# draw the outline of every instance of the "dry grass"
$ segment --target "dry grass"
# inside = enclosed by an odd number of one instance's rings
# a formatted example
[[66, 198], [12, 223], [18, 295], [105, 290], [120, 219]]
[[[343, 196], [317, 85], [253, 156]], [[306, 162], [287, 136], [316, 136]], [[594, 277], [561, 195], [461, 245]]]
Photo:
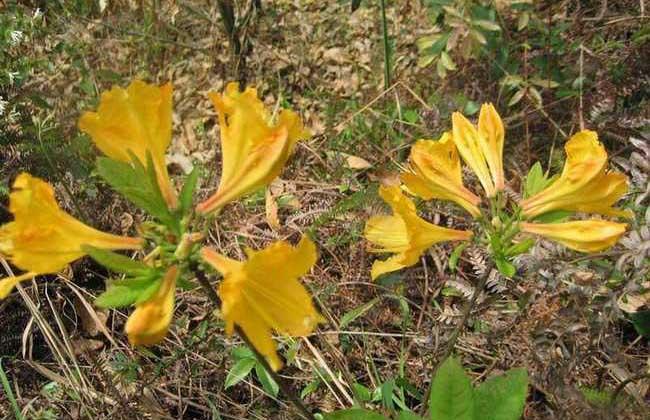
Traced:
[[[422, 392], [431, 378], [430, 370], [443, 351], [466, 298], [444, 291], [450, 284], [471, 290], [480, 274], [482, 257], [478, 250], [462, 261], [458, 277], [447, 273], [448, 246], [436, 246], [419, 264], [375, 285], [368, 278], [372, 258], [360, 236], [367, 217], [385, 211], [370, 185], [395, 173], [412, 141], [422, 136], [432, 137], [450, 126], [448, 116], [459, 92], [476, 101], [497, 101], [501, 92], [496, 79], [486, 75], [484, 60], [469, 62], [443, 81], [430, 69], [418, 69], [414, 41], [431, 27], [419, 2], [397, 2], [389, 8], [390, 33], [395, 34], [395, 86], [384, 92], [378, 8], [365, 6], [350, 16], [347, 2], [275, 1], [268, 4], [251, 29], [252, 48], [247, 60], [248, 76], [272, 106], [287, 104], [300, 111], [314, 132], [313, 140], [301, 145], [272, 190], [280, 204], [281, 229], [273, 230], [267, 223], [263, 195], [230, 205], [210, 231], [210, 241], [223, 253], [240, 259], [244, 245], [257, 249], [276, 239], [294, 239], [311, 228], [319, 243], [320, 261], [305, 281], [329, 322], [313, 335], [301, 340], [281, 340], [284, 351], [295, 359], [282, 373], [300, 391], [315, 380], [320, 384], [304, 401], [315, 410], [326, 411], [351, 406], [355, 382], [372, 390], [397, 377]], [[214, 418], [295, 419], [282, 396], [272, 397], [251, 377], [226, 391], [222, 385], [232, 364], [230, 350], [241, 342], [223, 336], [223, 327], [206, 297], [194, 291], [180, 293], [174, 328], [163, 344], [148, 351], [130, 348], [123, 333], [125, 311], [97, 312], [88, 302], [102, 289], [106, 271], [86, 261], [73, 265], [69, 273], [19, 289], [19, 293], [0, 303], [1, 353], [12, 357], [9, 371], [21, 407], [33, 414], [51, 411], [59, 418]], [[587, 403], [579, 387], [611, 388], [647, 368], [649, 348], [616, 309], [617, 289], [602, 291], [608, 275], [586, 260], [570, 273], [557, 265], [576, 256], [553, 249], [514, 281], [499, 280], [483, 293], [454, 349], [476, 381], [518, 365], [528, 368], [532, 384], [524, 418], [612, 418], [610, 412]], [[57, 7], [47, 14], [48, 36], [33, 45], [33, 54], [50, 62], [50, 69], [34, 74], [25, 90], [39, 94], [51, 105], [50, 114], [66, 140], [76, 137], [76, 120], [81, 110], [94, 106], [97, 99], [79, 87], [84, 80], [96, 93], [134, 78], [174, 82], [174, 142], [170, 153], [172, 174], [181, 175], [184, 155], [211, 173], [199, 194], [206, 195], [216, 186], [219, 170], [218, 128], [205, 92], [221, 89], [232, 76], [231, 59], [216, 7], [199, 1], [162, 2], [149, 24], [125, 2], [115, 2], [104, 14], [83, 16]], [[629, 153], [628, 137], [636, 132], [619, 121], [649, 118], [650, 110], [624, 106], [642, 90], [648, 104], [648, 43], [640, 47], [625, 44], [618, 50], [590, 51], [582, 56], [584, 71], [594, 83], [582, 97], [555, 101], [549, 93], [542, 110], [527, 104], [510, 113], [503, 109], [508, 125], [506, 167], [515, 192], [532, 159], [546, 161], [551, 147], [560, 148], [565, 133], [575, 131], [582, 120], [597, 129], [615, 156]], [[598, 34], [619, 41], [646, 22], [628, 17], [638, 15], [638, 2], [610, 5], [601, 21], [586, 21], [567, 14], [569, 38], [581, 39], [585, 44]], [[91, 199], [73, 182], [74, 195], [94, 223], [123, 233], [134, 227], [142, 215], [131, 217], [128, 205], [107, 193]], [[648, 381], [629, 384], [617, 410], [617, 418], [644, 418], [647, 413]], [[424, 206], [425, 217], [461, 229], [466, 222], [450, 205]], [[567, 2], [552, 6], [548, 1], [539, 12], [554, 15], [574, 7]], [[377, 302], [346, 326], [341, 323], [351, 311], [371, 301]], [[626, 69], [621, 80], [613, 81], [607, 64], [623, 62]], [[362, 170], [349, 168], [347, 155], [365, 158], [371, 166]], [[413, 124], [403, 114], [415, 109], [419, 117]], [[415, 408], [419, 401], [407, 393], [404, 402]], [[600, 9], [594, 4], [576, 15]], [[609, 100], [617, 106], [600, 109]], [[0, 414], [10, 416], [8, 403]], [[551, 270], [551, 279], [539, 274]]]

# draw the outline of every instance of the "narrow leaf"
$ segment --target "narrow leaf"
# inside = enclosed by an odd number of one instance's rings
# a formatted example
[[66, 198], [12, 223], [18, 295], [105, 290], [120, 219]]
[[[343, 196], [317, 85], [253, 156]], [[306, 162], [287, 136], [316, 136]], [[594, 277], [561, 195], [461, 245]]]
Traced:
[[182, 215], [186, 215], [192, 207], [193, 196], [201, 173], [201, 171], [197, 164], [195, 165], [189, 175], [185, 179], [185, 181], [179, 197], [180, 207], [180, 211]]
[[340, 328], [342, 329], [355, 320], [364, 314], [368, 311], [378, 302], [379, 298], [377, 297], [358, 307], [353, 309], [342, 316], [340, 323]]
[[142, 262], [108, 250], [99, 249], [85, 244], [82, 248], [83, 251], [101, 265], [115, 272], [135, 276], [141, 275], [149, 271], [151, 268]]
[[277, 383], [267, 371], [261, 363], [255, 363], [255, 369], [256, 375], [258, 379], [262, 385], [263, 389], [271, 395], [277, 398], [279, 390], [279, 386]]
[[257, 363], [256, 359], [242, 359], [237, 362], [229, 372], [226, 378], [224, 385], [224, 389], [227, 389], [235, 385], [243, 380], [250, 372]]

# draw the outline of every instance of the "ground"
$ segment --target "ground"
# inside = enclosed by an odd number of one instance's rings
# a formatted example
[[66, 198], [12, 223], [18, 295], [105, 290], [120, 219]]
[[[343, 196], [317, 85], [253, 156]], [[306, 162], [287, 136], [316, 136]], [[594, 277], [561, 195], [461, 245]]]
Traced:
[[[426, 1], [386, 2], [392, 77], [386, 89], [379, 1], [364, 1], [353, 14], [348, 1], [265, 0], [246, 28], [245, 63], [233, 56], [216, 3], [196, 1], [123, 2], [110, 2], [103, 12], [92, 2], [37, 2], [20, 8], [29, 14], [41, 6], [43, 23], [23, 47], [35, 64], [19, 95], [38, 98], [27, 112], [35, 117], [0, 152], [5, 187], [19, 171], [29, 169], [53, 181], [67, 210], [95, 226], [118, 233], [132, 232], [145, 216], [111, 193], [90, 170], [96, 151], [76, 127], [80, 112], [96, 107], [100, 93], [115, 84], [124, 86], [133, 79], [174, 83], [174, 140], [168, 155], [170, 173], [177, 181], [194, 165], [201, 165], [209, 175], [199, 189], [204, 198], [216, 187], [220, 170], [219, 130], [207, 92], [222, 90], [228, 81], [242, 77], [255, 86], [270, 107], [290, 107], [301, 114], [314, 136], [299, 145], [285, 170], [269, 189], [278, 215], [265, 204], [264, 191], [226, 208], [210, 231], [210, 242], [222, 253], [241, 259], [244, 246], [257, 249], [277, 239], [298, 240], [300, 233], [312, 232], [319, 246], [319, 264], [303, 279], [328, 321], [314, 335], [298, 339], [280, 339], [283, 355], [292, 361], [281, 371], [314, 412], [350, 407], [353, 394], [394, 392], [395, 397], [374, 400], [367, 405], [380, 411], [398, 401], [418, 410], [432, 372], [478, 279], [489, 269], [484, 251], [472, 247], [462, 255], [457, 274], [449, 274], [450, 245], [436, 245], [414, 266], [372, 283], [369, 273], [373, 259], [362, 236], [365, 220], [387, 210], [375, 193], [377, 182], [388, 182], [405, 162], [409, 148], [417, 138], [436, 138], [451, 127], [451, 111], [474, 114], [479, 103], [494, 102], [507, 125], [505, 162], [509, 194], [517, 196], [529, 167], [537, 160], [554, 171], [562, 168], [564, 138], [584, 126], [597, 131], [616, 167], [625, 171], [635, 184], [625, 202], [638, 214], [629, 231], [647, 233], [647, 197], [635, 204], [647, 181], [632, 156], [643, 152], [630, 138], [647, 145], [650, 92], [648, 20], [643, 2], [541, 2], [533, 7], [531, 21], [546, 24], [546, 31], [503, 30], [509, 58], [502, 51], [453, 55], [457, 69], [441, 77], [434, 65], [419, 67], [418, 40], [434, 31]], [[163, 345], [143, 350], [130, 347], [122, 330], [128, 311], [93, 310], [91, 297], [101, 292], [108, 272], [84, 259], [61, 274], [0, 302], [0, 354], [20, 406], [33, 418], [297, 418], [284, 397], [273, 395], [254, 374], [224, 390], [242, 341], [224, 335], [224, 327], [210, 301], [194, 289], [179, 295], [172, 332]], [[514, 367], [527, 367], [531, 386], [523, 418], [647, 418], [650, 380], [630, 380], [613, 407], [601, 401], [622, 382], [648, 370], [650, 347], [617, 305], [619, 298], [638, 289], [647, 276], [647, 255], [638, 267], [613, 268], [616, 261], [643, 245], [619, 246], [610, 253], [586, 257], [543, 242], [518, 263], [518, 273], [509, 280], [493, 272], [456, 344], [455, 353], [476, 382]], [[506, 74], [533, 76], [560, 82], [559, 88], [537, 86], [541, 107], [530, 93], [510, 107], [517, 90], [502, 82]], [[422, 216], [456, 229], [472, 228], [461, 212], [447, 204], [420, 203]], [[516, 26], [520, 13], [498, 2], [502, 28]], [[11, 405], [2, 393], [0, 414], [10, 416]], [[476, 191], [477, 181], [467, 172], [468, 183]], [[52, 152], [55, 162], [43, 160], [42, 154]], [[273, 217], [279, 218], [280, 227], [271, 228]], [[41, 147], [28, 148], [25, 138]]]

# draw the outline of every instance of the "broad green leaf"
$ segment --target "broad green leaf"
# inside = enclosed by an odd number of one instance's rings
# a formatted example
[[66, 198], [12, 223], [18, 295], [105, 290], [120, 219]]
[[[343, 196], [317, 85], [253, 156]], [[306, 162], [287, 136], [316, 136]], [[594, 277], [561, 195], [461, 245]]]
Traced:
[[634, 327], [638, 334], [646, 338], [650, 338], [650, 310], [640, 310], [633, 313], [628, 313], [628, 317], [629, 317]]
[[236, 361], [237, 360], [238, 360], [246, 358], [250, 358], [255, 359], [255, 355], [251, 349], [247, 346], [238, 346], [231, 351], [232, 355]]
[[352, 389], [354, 394], [356, 398], [362, 402], [366, 402], [371, 400], [371, 393], [369, 389], [363, 385], [358, 383], [353, 383], [352, 385]]
[[235, 363], [233, 367], [229, 372], [226, 378], [224, 385], [224, 389], [228, 389], [228, 388], [233, 386], [240, 382], [247, 376], [257, 363], [257, 359], [250, 359], [242, 359]]
[[149, 285], [142, 289], [141, 293], [140, 293], [135, 302], [135, 304], [139, 304], [145, 302], [151, 298], [152, 298], [154, 294], [158, 291], [161, 285], [162, 280], [160, 277], [159, 279], [152, 281]]
[[436, 373], [432, 383], [429, 399], [429, 410], [431, 420], [473, 420], [474, 412], [474, 408], [473, 391], [470, 379], [465, 373], [460, 363], [457, 359], [450, 357], [440, 366]]
[[383, 406], [392, 410], [394, 408], [393, 399], [393, 391], [395, 387], [395, 383], [394, 379], [389, 379], [382, 384], [380, 388], [381, 389], [382, 401]]
[[139, 260], [135, 260], [111, 251], [97, 248], [87, 245], [82, 245], [82, 251], [83, 251], [101, 265], [115, 272], [135, 276], [142, 275], [151, 270], [151, 268]]
[[359, 408], [353, 408], [324, 414], [323, 419], [326, 420], [390, 420], [382, 415], [365, 409]]
[[501, 27], [496, 23], [492, 21], [486, 20], [474, 20], [472, 23], [477, 26], [481, 27], [483, 29], [490, 31], [501, 31]]
[[348, 325], [356, 319], [364, 314], [368, 311], [381, 299], [377, 297], [373, 299], [358, 307], [351, 310], [342, 316], [341, 319], [339, 328], [342, 329]]
[[440, 61], [445, 68], [447, 70], [452, 71], [456, 70], [456, 66], [453, 60], [447, 52], [443, 51], [442, 51], [440, 55]]
[[201, 171], [197, 164], [195, 165], [189, 175], [185, 179], [185, 181], [179, 197], [180, 209], [181, 215], [186, 215], [192, 207], [193, 196], [196, 189], [197, 183], [201, 173]]
[[258, 379], [262, 385], [263, 389], [271, 395], [277, 397], [279, 390], [279, 386], [277, 383], [264, 367], [261, 363], [255, 363], [255, 372]]
[[414, 413], [410, 411], [401, 411], [398, 417], [398, 420], [424, 420], [423, 418]]
[[107, 290], [96, 298], [95, 305], [102, 308], [116, 308], [123, 307], [142, 302], [150, 298], [158, 289], [160, 285], [162, 273], [154, 271], [146, 276], [114, 281], [108, 285]]
[[356, 11], [360, 6], [361, 2], [361, 0], [352, 0], [351, 3], [351, 11], [352, 13]]
[[499, 272], [506, 277], [511, 277], [515, 275], [516, 273], [516, 268], [514, 265], [502, 258], [495, 258], [495, 263]]
[[523, 412], [528, 391], [528, 375], [526, 370], [522, 368], [517, 368], [510, 370], [503, 375], [490, 378], [480, 385], [475, 391], [475, 400], [476, 418], [488, 420], [517, 420], [521, 418]]
[[138, 298], [140, 296], [141, 290], [134, 289], [124, 286], [109, 286], [107, 290], [97, 297], [95, 301], [95, 305], [101, 308], [117, 308], [132, 305]]
[[536, 162], [531, 168], [528, 173], [526, 177], [524, 192], [523, 194], [525, 198], [531, 197], [544, 189], [547, 185], [548, 181], [545, 176], [540, 162]]
[[536, 241], [531, 238], [529, 238], [522, 241], [511, 246], [506, 250], [505, 255], [510, 256], [514, 256], [522, 254], [526, 252], [534, 245]]
[[169, 227], [175, 227], [175, 219], [169, 210], [160, 190], [153, 172], [153, 164], [150, 164], [150, 170], [145, 169], [141, 162], [134, 158], [133, 162], [129, 163], [117, 161], [104, 157], [97, 158], [97, 169], [98, 173], [111, 187], [124, 196], [135, 205], [143, 209]]
[[551, 211], [538, 216], [533, 220], [540, 223], [556, 223], [564, 221], [568, 217], [573, 214], [573, 212], [561, 210], [554, 210], [556, 211]]

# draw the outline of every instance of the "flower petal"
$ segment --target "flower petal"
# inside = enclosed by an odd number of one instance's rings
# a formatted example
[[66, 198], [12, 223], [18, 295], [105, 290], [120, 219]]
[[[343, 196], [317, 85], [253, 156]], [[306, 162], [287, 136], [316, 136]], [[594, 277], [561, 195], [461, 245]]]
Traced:
[[172, 117], [172, 87], [171, 82], [161, 86], [151, 85], [135, 79], [127, 88], [113, 87], [110, 91], [102, 93], [100, 104], [97, 112], [84, 112], [79, 121], [80, 130], [90, 135], [96, 146], [109, 158], [124, 162], [131, 162], [130, 152], [144, 165], [147, 161], [147, 153], [151, 153], [154, 166], [162, 193], [170, 207], [175, 207], [177, 202], [176, 194], [169, 178], [165, 161], [166, 150], [171, 141]]
[[488, 165], [497, 191], [503, 191], [505, 184], [503, 164], [503, 153], [505, 134], [503, 123], [498, 113], [492, 103], [482, 105], [479, 116], [478, 127], [479, 137], [481, 141], [480, 143]]
[[30, 280], [37, 276], [37, 273], [28, 272], [21, 275], [8, 277], [0, 280], [0, 301], [8, 296], [16, 285], [20, 282]]
[[142, 244], [142, 239], [118, 236], [96, 230], [84, 224], [61, 210], [55, 201], [53, 188], [43, 180], [24, 173], [17, 177], [10, 195], [10, 210], [14, 215], [15, 220], [0, 227], [0, 252], [9, 256], [13, 264], [25, 271], [30, 271], [41, 274], [57, 272], [73, 261], [85, 255], [82, 248], [85, 244], [104, 249], [139, 249]]
[[125, 328], [129, 341], [133, 345], [151, 346], [161, 342], [167, 334], [173, 317], [175, 300], [175, 289], [179, 271], [177, 266], [173, 266], [168, 269], [163, 278], [159, 289], [152, 298], [140, 304], [136, 304], [136, 308], [127, 321]]
[[539, 193], [521, 202], [521, 206], [527, 218], [533, 218], [550, 211], [557, 210], [575, 211], [627, 217], [630, 213], [613, 208], [614, 204], [627, 192], [627, 178], [621, 173], [606, 173], [607, 154], [603, 146], [598, 142], [597, 133], [589, 130], [584, 130], [571, 137], [565, 147], [567, 157], [561, 176]]
[[490, 174], [484, 151], [486, 147], [481, 145], [485, 140], [481, 138], [478, 130], [459, 112], [452, 113], [452, 124], [453, 140], [456, 145], [461, 156], [467, 165], [471, 168], [478, 178], [488, 197], [492, 197], [496, 194], [496, 190]]
[[584, 221], [575, 221], [551, 224], [521, 223], [520, 227], [522, 231], [539, 235], [560, 243], [571, 249], [582, 252], [591, 253], [602, 251], [614, 245], [625, 232], [627, 224], [601, 220], [588, 220]]
[[370, 276], [374, 279], [382, 274], [416, 264], [423, 252], [435, 243], [453, 240], [467, 240], [472, 236], [472, 232], [444, 228], [425, 221], [418, 216], [413, 202], [403, 194], [399, 186], [384, 187], [379, 188], [379, 194], [392, 208], [393, 216], [376, 216], [368, 220], [364, 234], [366, 239], [380, 247], [370, 251], [375, 252], [393, 252], [397, 254], [384, 261], [375, 261]]
[[222, 174], [217, 192], [207, 200], [196, 207], [200, 213], [209, 213], [217, 210], [229, 202], [254, 191], [268, 184], [279, 175], [292, 152], [297, 141], [306, 138], [309, 134], [296, 114], [289, 110], [282, 110], [279, 115], [275, 124], [270, 123], [270, 118], [254, 88], [249, 87], [239, 93], [238, 84], [234, 82], [228, 84], [223, 95], [212, 91], [209, 95], [218, 113], [221, 136], [222, 158]]
[[271, 336], [272, 330], [284, 335], [303, 336], [312, 332], [323, 319], [314, 306], [311, 297], [305, 288], [297, 279], [305, 274], [315, 263], [317, 258], [315, 244], [305, 236], [295, 248], [282, 240], [260, 251], [247, 250], [248, 260], [244, 262], [238, 262], [219, 255], [215, 251], [203, 249], [202, 256], [207, 262], [223, 273], [224, 278], [219, 287], [218, 292], [222, 302], [222, 315], [226, 323], [226, 332], [232, 335], [235, 325], [239, 326], [258, 351], [265, 356], [275, 371], [283, 365], [276, 352]]
[[475, 217], [481, 214], [477, 206], [481, 199], [463, 186], [460, 162], [457, 150], [450, 133], [446, 133], [437, 141], [420, 139], [411, 148], [409, 159], [412, 167], [412, 172], [401, 173], [400, 177], [410, 192], [426, 200], [436, 199], [449, 200], [455, 202], [464, 208]]

